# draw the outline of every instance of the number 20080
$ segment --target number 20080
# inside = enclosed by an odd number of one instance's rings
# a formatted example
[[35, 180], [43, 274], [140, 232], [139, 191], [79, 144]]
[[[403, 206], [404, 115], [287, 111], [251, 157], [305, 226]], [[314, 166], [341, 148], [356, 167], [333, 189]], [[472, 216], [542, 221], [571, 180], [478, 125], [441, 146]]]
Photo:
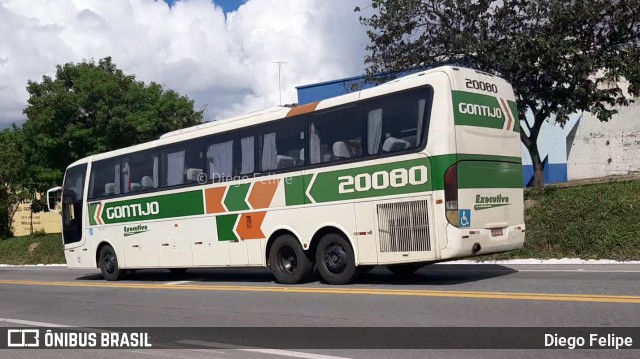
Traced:
[[371, 174], [367, 173], [359, 174], [355, 176], [344, 176], [338, 177], [339, 185], [339, 194], [368, 191], [372, 189], [377, 190], [385, 189], [390, 186], [394, 188], [403, 187], [407, 185], [420, 185], [427, 182], [427, 166], [414, 166], [409, 169], [401, 168], [395, 169], [391, 171], [378, 171]]

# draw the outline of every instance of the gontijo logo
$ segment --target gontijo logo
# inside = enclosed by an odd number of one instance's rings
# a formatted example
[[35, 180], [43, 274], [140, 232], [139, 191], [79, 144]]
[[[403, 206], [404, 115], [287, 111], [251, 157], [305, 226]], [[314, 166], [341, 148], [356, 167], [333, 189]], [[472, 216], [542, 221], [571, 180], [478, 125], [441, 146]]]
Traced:
[[143, 204], [139, 203], [126, 205], [111, 207], [106, 209], [106, 213], [107, 219], [116, 219], [133, 217], [154, 215], [160, 213], [160, 207], [158, 202], [148, 202], [143, 208]]
[[461, 114], [477, 115], [482, 116], [496, 118], [500, 119], [504, 117], [501, 110], [499, 107], [491, 107], [489, 106], [462, 102], [458, 104], [458, 109]]

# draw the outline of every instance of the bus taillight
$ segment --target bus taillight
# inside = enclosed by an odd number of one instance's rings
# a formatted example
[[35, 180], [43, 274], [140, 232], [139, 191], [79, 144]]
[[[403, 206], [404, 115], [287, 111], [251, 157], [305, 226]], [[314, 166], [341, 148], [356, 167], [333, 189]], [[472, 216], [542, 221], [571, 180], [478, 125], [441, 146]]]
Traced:
[[453, 165], [449, 167], [445, 173], [444, 178], [445, 206], [446, 215], [448, 222], [457, 227], [459, 219], [458, 212], [458, 187], [457, 164], [453, 164]]

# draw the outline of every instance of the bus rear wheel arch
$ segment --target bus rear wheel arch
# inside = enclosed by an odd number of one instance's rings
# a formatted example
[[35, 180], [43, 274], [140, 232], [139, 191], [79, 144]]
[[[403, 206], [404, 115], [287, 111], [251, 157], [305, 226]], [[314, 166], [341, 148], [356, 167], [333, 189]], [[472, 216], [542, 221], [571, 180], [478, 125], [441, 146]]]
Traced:
[[314, 271], [314, 263], [307, 255], [300, 244], [300, 241], [293, 235], [289, 233], [283, 233], [274, 238], [269, 247], [268, 260], [268, 265], [277, 282], [284, 284], [295, 284], [307, 282], [312, 279]]

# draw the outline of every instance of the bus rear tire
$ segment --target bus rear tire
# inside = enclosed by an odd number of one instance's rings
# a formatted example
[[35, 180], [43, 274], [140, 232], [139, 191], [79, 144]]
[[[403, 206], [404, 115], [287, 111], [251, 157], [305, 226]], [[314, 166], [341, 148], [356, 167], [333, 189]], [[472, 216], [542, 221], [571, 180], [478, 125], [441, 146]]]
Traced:
[[415, 272], [424, 266], [424, 263], [407, 263], [403, 264], [390, 265], [386, 268], [393, 273], [401, 277], [408, 277], [412, 276]]
[[312, 279], [314, 271], [314, 264], [307, 256], [297, 239], [292, 235], [288, 234], [284, 234], [275, 239], [270, 249], [269, 258], [269, 267], [277, 282], [284, 284], [297, 284], [307, 282]]
[[328, 233], [320, 239], [316, 252], [316, 266], [323, 280], [332, 285], [341, 285], [353, 282], [357, 276], [358, 272], [355, 262], [355, 256], [352, 248], [348, 240], [341, 235], [333, 233]]
[[120, 279], [123, 275], [124, 271], [120, 269], [118, 263], [117, 256], [113, 248], [109, 245], [105, 245], [101, 250], [99, 256], [99, 263], [102, 275], [105, 280], [110, 281], [116, 281]]

